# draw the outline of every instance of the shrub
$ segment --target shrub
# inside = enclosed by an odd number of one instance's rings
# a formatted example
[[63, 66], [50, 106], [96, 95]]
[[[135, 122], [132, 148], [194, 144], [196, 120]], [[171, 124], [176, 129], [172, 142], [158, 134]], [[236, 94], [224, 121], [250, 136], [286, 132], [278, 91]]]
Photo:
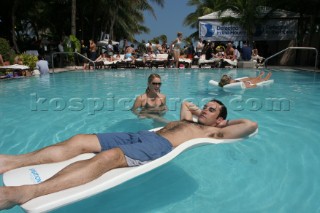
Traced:
[[66, 52], [70, 52], [67, 57], [69, 62], [73, 62], [73, 64], [75, 60], [73, 52], [77, 52], [80, 53], [81, 46], [80, 41], [73, 35], [68, 36], [70, 37], [65, 37], [64, 42], [63, 40], [64, 51]]
[[80, 52], [81, 45], [79, 40], [73, 35], [70, 35], [69, 37], [64, 40], [64, 48], [65, 52]]
[[4, 61], [6, 61], [10, 60], [11, 56], [10, 53], [11, 55], [11, 49], [9, 43], [6, 39], [2, 38], [0, 38], [0, 53], [2, 56]]
[[38, 60], [37, 56], [32, 55], [28, 54], [22, 54], [18, 56], [21, 57], [23, 62], [23, 65], [29, 66], [32, 71], [35, 68], [36, 64], [36, 63]]
[[72, 42], [72, 46], [73, 46], [75, 51], [79, 53], [80, 53], [81, 46], [80, 42], [74, 35], [70, 35], [69, 37], [71, 42]]

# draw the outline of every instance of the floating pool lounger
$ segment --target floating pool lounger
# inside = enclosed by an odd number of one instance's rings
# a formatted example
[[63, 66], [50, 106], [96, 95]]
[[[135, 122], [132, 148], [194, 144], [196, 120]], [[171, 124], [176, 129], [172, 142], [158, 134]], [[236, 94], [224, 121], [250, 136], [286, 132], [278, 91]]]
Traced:
[[27, 70], [31, 68], [29, 67], [24, 65], [14, 64], [15, 65], [0, 66], [0, 69], [6, 69], [21, 70]]
[[[244, 138], [236, 139], [226, 139], [197, 138], [188, 141], [180, 145], [164, 156], [141, 166], [112, 169], [98, 178], [92, 181], [82, 185], [35, 198], [21, 205], [24, 211], [32, 213], [48, 212], [58, 208], [81, 200], [87, 198], [114, 187], [122, 183], [165, 164], [173, 159], [181, 153], [189, 149], [208, 144], [231, 143], [241, 140]], [[96, 155], [92, 153], [85, 154], [82, 154], [71, 159], [62, 162], [23, 167], [9, 171], [3, 174], [3, 181], [5, 186], [14, 186], [36, 184], [40, 183], [48, 179], [65, 167], [74, 162], [91, 158]], [[256, 134], [258, 130], [250, 135], [250, 137]]]
[[[242, 82], [237, 82], [235, 83], [231, 83], [226, 85], [222, 87], [225, 91], [240, 90], [247, 89], [244, 83]], [[274, 83], [274, 80], [272, 79], [269, 80], [260, 82], [256, 84], [258, 88], [259, 87], [266, 86], [271, 84]], [[215, 87], [222, 88], [219, 86], [219, 82], [212, 80], [211, 81], [210, 79], [209, 84]], [[241, 80], [242, 78], [238, 78], [234, 80]], [[247, 78], [248, 77], [243, 77], [243, 78]]]

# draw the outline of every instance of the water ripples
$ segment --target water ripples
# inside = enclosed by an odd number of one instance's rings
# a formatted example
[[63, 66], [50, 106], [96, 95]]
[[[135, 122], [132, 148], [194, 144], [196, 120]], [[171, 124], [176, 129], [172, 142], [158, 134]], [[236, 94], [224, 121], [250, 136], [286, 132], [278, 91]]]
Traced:
[[[211, 69], [192, 71], [169, 71], [160, 69], [158, 70], [140, 70], [136, 72], [118, 70], [84, 73], [65, 73], [52, 75], [48, 78], [31, 79], [27, 81], [7, 81], [0, 85], [1, 116], [0, 125], [5, 128], [0, 129], [1, 140], [0, 145], [1, 152], [12, 154], [25, 153], [66, 139], [77, 133], [89, 133], [123, 131], [136, 131], [154, 128], [157, 124], [147, 119], [138, 119], [129, 111], [123, 108], [116, 108], [110, 112], [107, 108], [90, 114], [87, 109], [80, 111], [62, 110], [30, 111], [30, 94], [36, 92], [38, 96], [47, 98], [62, 97], [66, 100], [73, 97], [87, 98], [98, 97], [106, 100], [107, 94], [112, 92], [116, 101], [122, 98], [134, 99], [136, 95], [143, 93], [146, 88], [146, 78], [153, 72], [158, 72], [162, 77], [163, 85], [161, 89], [169, 98], [193, 98], [201, 104], [202, 99], [215, 98], [220, 99], [229, 106], [232, 99], [241, 98], [244, 102], [251, 98], [263, 101], [263, 107], [258, 110], [251, 109], [249, 104], [243, 110], [229, 109], [229, 119], [246, 117], [259, 123], [259, 133], [255, 136], [237, 143], [202, 146], [182, 153], [170, 164], [162, 168], [162, 173], [157, 174], [148, 186], [154, 195], [176, 197], [174, 200], [164, 199], [164, 203], [153, 208], [156, 203], [144, 203], [147, 209], [158, 212], [313, 212], [319, 210], [318, 197], [320, 193], [319, 172], [320, 149], [318, 125], [320, 120], [318, 103], [320, 96], [319, 79], [308, 73], [292, 72], [293, 73], [273, 72], [275, 82], [272, 86], [232, 93], [210, 88], [207, 83], [211, 79], [217, 79], [224, 73], [228, 72], [236, 77], [256, 75], [251, 71], [217, 70], [213, 73]], [[115, 206], [121, 206], [123, 212], [130, 212], [137, 200], [133, 197], [127, 203], [127, 209], [120, 198], [130, 190], [138, 194], [139, 190], [128, 187], [127, 191], [124, 183], [123, 195], [112, 194], [107, 199]], [[269, 109], [265, 104], [266, 98], [284, 98], [290, 101], [290, 110], [276, 109]], [[179, 109], [169, 110], [166, 117], [171, 120], [179, 118]], [[152, 177], [147, 174], [131, 183], [139, 185]], [[163, 189], [170, 182], [170, 195], [166, 194]], [[173, 171], [179, 170], [172, 179]], [[158, 183], [160, 187], [151, 187]], [[82, 209], [75, 207], [76, 212]], [[179, 107], [180, 103], [172, 103]], [[14, 89], [15, 95], [11, 95]]]

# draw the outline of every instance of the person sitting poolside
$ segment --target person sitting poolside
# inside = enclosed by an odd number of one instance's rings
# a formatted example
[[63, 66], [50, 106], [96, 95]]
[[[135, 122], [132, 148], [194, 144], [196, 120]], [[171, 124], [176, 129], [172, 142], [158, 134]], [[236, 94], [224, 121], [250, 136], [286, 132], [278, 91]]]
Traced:
[[129, 60], [127, 59], [131, 60], [130, 59], [133, 61], [135, 60], [135, 56], [134, 58], [133, 54], [135, 50], [134, 49], [133, 43], [132, 45], [127, 47], [125, 51], [124, 59]]
[[227, 75], [223, 75], [221, 79], [220, 78], [219, 86], [222, 87], [228, 84], [236, 83], [241, 82], [243, 82], [244, 83], [246, 88], [253, 88], [257, 86], [256, 84], [261, 82], [269, 80], [272, 74], [273, 73], [268, 73], [266, 77], [262, 78], [262, 77], [264, 74], [264, 72], [260, 72], [262, 73], [257, 77], [250, 77], [237, 80], [232, 79], [232, 77]]
[[4, 66], [4, 63], [2, 55], [0, 53], [0, 66]]
[[119, 53], [115, 53], [110, 59], [110, 61], [118, 61], [122, 58], [121, 57]]
[[226, 58], [225, 55], [224, 51], [223, 46], [219, 46], [216, 48], [217, 52], [215, 56], [217, 58], [223, 59]]
[[90, 70], [92, 66], [92, 70], [94, 67], [98, 69], [103, 67], [104, 65], [104, 61], [109, 61], [109, 59], [107, 57], [106, 53], [101, 53], [93, 62], [85, 63], [84, 62], [83, 69], [88, 69]]
[[[230, 139], [246, 137], [252, 133], [257, 129], [257, 123], [246, 119], [232, 120], [230, 121], [226, 120], [227, 114], [227, 109], [223, 103], [217, 100], [212, 100], [203, 106], [202, 110], [193, 104], [185, 101], [181, 106], [180, 121], [174, 121], [169, 123], [161, 129], [155, 132], [147, 131], [140, 131], [136, 133], [113, 133], [91, 134], [80, 134], [72, 137], [65, 141], [30, 153], [13, 156], [14, 155], [0, 155], [0, 174], [10, 170], [26, 166], [64, 161], [84, 153], [98, 153], [92, 158], [76, 162], [69, 165], [47, 180], [38, 184], [6, 187], [7, 186], [0, 187], [0, 209], [8, 209], [16, 205], [20, 205], [34, 198], [64, 190], [70, 188], [85, 184], [98, 178], [107, 172], [113, 169], [127, 167], [138, 166], [159, 158], [170, 152], [173, 148], [178, 146], [191, 139], [208, 137], [218, 139]], [[192, 122], [193, 115], [198, 117], [198, 122]]]
[[252, 50], [252, 55], [251, 59], [256, 61], [258, 65], [261, 65], [264, 61], [265, 60], [264, 57], [260, 56], [258, 52], [258, 48], [257, 50], [256, 48]]
[[168, 123], [168, 121], [167, 121], [160, 116], [163, 116], [167, 110], [166, 101], [166, 97], [165, 95], [160, 93], [160, 88], [162, 84], [160, 75], [156, 74], [151, 74], [148, 78], [148, 82], [146, 91], [142, 94], [137, 97], [131, 110], [135, 114], [140, 118], [151, 118], [158, 121], [162, 123]]
[[215, 51], [215, 44], [214, 42], [211, 42], [210, 41], [209, 46], [206, 50], [205, 55], [205, 59], [208, 60], [213, 60], [211, 59], [216, 58]]
[[231, 42], [230, 41], [227, 45], [226, 49], [225, 50], [225, 58], [228, 59], [234, 60], [235, 59], [233, 46]]
[[149, 62], [155, 59], [156, 57], [154, 53], [152, 52], [148, 52], [148, 53], [143, 55], [143, 62], [145, 63], [149, 61]]
[[8, 61], [4, 61], [4, 60], [1, 54], [0, 55], [0, 66], [5, 66], [10, 65], [10, 62]]
[[14, 64], [23, 65], [23, 60], [20, 56], [16, 56], [14, 59]]

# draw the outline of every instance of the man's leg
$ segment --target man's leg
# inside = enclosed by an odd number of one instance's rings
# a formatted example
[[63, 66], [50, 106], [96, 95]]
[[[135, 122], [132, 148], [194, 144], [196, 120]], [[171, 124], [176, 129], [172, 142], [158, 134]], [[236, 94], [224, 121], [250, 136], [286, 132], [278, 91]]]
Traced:
[[115, 148], [110, 150], [105, 151], [98, 154], [94, 157], [90, 159], [76, 162], [68, 166], [59, 172], [51, 178], [47, 180], [42, 183], [34, 185], [28, 185], [12, 187], [0, 187], [0, 209], [7, 209], [12, 207], [15, 205], [19, 205], [24, 203], [34, 198], [66, 189], [84, 184], [89, 182], [99, 177], [108, 171], [115, 168], [128, 167], [124, 154], [120, 148]]
[[96, 135], [76, 135], [65, 141], [51, 146], [46, 147], [37, 151], [31, 152], [31, 153], [14, 156], [12, 155], [0, 155], [0, 174], [13, 169], [25, 166], [42, 164], [47, 163], [57, 162], [69, 159], [83, 153], [100, 152], [101, 148], [99, 141]]

